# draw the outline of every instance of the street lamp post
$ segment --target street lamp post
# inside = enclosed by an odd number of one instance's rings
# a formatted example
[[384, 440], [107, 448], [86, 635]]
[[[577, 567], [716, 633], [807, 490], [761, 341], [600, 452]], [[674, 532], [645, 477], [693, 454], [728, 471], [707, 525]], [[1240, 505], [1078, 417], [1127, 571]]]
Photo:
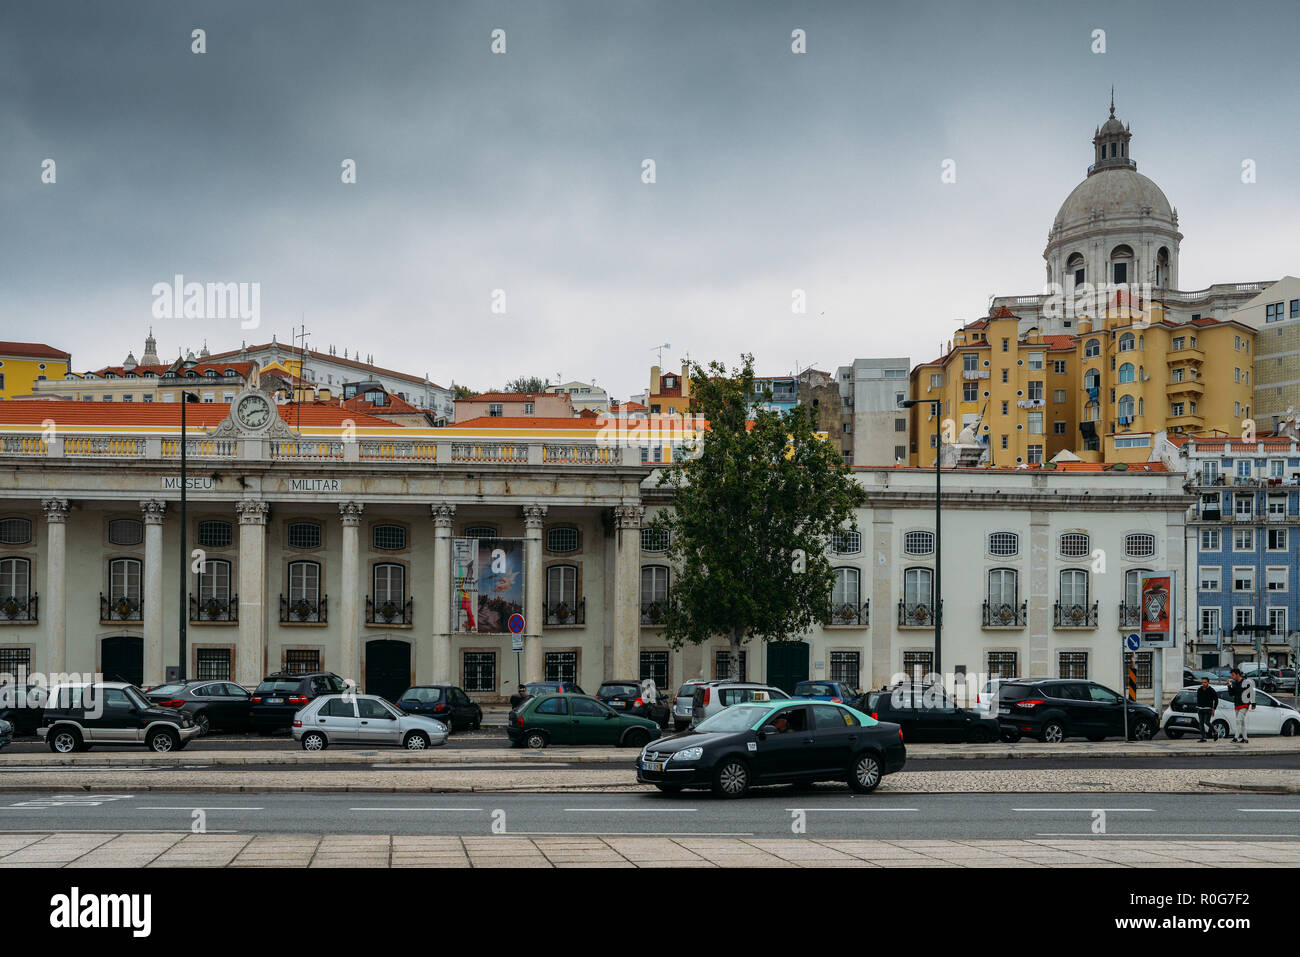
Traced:
[[935, 460], [935, 562], [933, 598], [934, 602], [934, 658], [933, 671], [941, 675], [942, 623], [941, 578], [941, 449], [942, 443], [941, 420], [941, 399], [909, 399], [902, 402], [902, 407], [909, 408], [922, 404], [928, 404], [932, 407], [936, 425]]
[[[198, 395], [189, 392], [182, 386], [180, 391], [181, 419], [180, 454], [180, 564], [179, 587], [179, 647], [178, 680], [184, 683], [186, 676], [188, 602], [187, 590], [189, 559], [187, 543], [187, 447], [186, 408], [190, 401], [198, 402]], [[192, 369], [195, 364], [192, 358], [183, 363], [184, 370]]]

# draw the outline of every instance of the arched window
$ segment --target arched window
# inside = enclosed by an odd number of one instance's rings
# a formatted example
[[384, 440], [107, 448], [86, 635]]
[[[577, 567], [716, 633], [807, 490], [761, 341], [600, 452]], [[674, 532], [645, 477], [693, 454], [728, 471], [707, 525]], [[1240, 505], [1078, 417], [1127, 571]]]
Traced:
[[1133, 272], [1132, 268], [1134, 256], [1132, 248], [1126, 245], [1119, 245], [1113, 249], [1110, 256], [1111, 270], [1111, 282], [1118, 284], [1126, 284], [1131, 281]]
[[1067, 558], [1078, 558], [1090, 556], [1090, 538], [1087, 533], [1077, 532], [1069, 532], [1060, 535], [1060, 555]]
[[15, 517], [11, 518], [0, 519], [0, 545], [23, 545], [32, 542], [32, 524], [30, 520], [22, 517]]
[[578, 530], [571, 526], [557, 526], [546, 529], [546, 551], [561, 554], [576, 552], [579, 546], [579, 537]]
[[1005, 625], [1015, 624], [1019, 608], [1018, 593], [1018, 574], [1014, 569], [998, 568], [989, 570], [987, 578], [987, 609], [986, 624]]
[[407, 544], [407, 533], [405, 527], [399, 525], [383, 524], [372, 527], [372, 545], [375, 550], [385, 550], [396, 551], [405, 549]]
[[1126, 362], [1119, 367], [1118, 374], [1118, 382], [1122, 384], [1127, 383], [1135, 382], [1135, 368], [1133, 364]]
[[209, 548], [225, 548], [231, 546], [233, 539], [233, 530], [232, 523], [218, 520], [200, 521], [197, 526], [197, 544], [202, 547]]
[[1140, 623], [1141, 583], [1142, 578], [1151, 574], [1151, 569], [1138, 568], [1125, 571], [1125, 587], [1124, 596], [1125, 612], [1123, 625], [1134, 626]]
[[116, 559], [109, 562], [109, 602], [112, 606], [124, 600], [132, 611], [140, 608], [142, 568], [142, 562], [136, 559]]
[[834, 570], [835, 577], [832, 594], [831, 624], [858, 624], [860, 620], [860, 570], [849, 567], [841, 567]]
[[1140, 558], [1154, 556], [1156, 548], [1156, 542], [1154, 534], [1141, 532], [1126, 534], [1124, 547], [1126, 557]]
[[915, 606], [923, 606], [928, 609], [932, 607], [932, 583], [933, 573], [931, 569], [925, 568], [910, 568], [905, 570], [904, 581], [904, 602], [909, 608]]
[[212, 559], [204, 562], [196, 575], [196, 595], [191, 600], [191, 620], [202, 621], [231, 620], [230, 598], [231, 565], [229, 561]]
[[834, 533], [831, 537], [831, 547], [833, 552], [838, 555], [847, 555], [858, 554], [861, 550], [861, 532], [854, 530], [842, 530]]
[[1060, 572], [1060, 604], [1066, 608], [1087, 606], [1089, 591], [1088, 573], [1081, 569], [1067, 569]]
[[988, 550], [990, 554], [1004, 557], [1018, 555], [1019, 534], [1012, 532], [993, 532], [988, 535]]
[[1098, 339], [1089, 339], [1085, 345], [1085, 358], [1090, 358], [1100, 356], [1100, 343]]
[[1076, 252], [1069, 256], [1066, 263], [1066, 272], [1068, 277], [1073, 280], [1075, 286], [1082, 285], [1086, 279], [1086, 269], [1085, 260], [1082, 254]]
[[934, 554], [935, 537], [932, 531], [921, 530], [906, 532], [904, 538], [904, 553], [911, 555], [921, 556]]
[[663, 552], [668, 549], [670, 542], [670, 532], [666, 529], [647, 527], [641, 530], [641, 546], [643, 551], [654, 553]]
[[322, 607], [320, 563], [312, 561], [295, 561], [288, 564], [288, 596], [287, 605], [282, 596], [282, 621], [323, 621]]
[[1131, 423], [1134, 417], [1134, 400], [1132, 396], [1127, 394], [1120, 397], [1117, 408], [1117, 412], [1120, 424], [1127, 424]]
[[496, 528], [488, 526], [472, 526], [467, 528], [464, 533], [464, 537], [477, 539], [486, 538], [495, 538], [498, 533]]
[[110, 544], [125, 546], [132, 546], [140, 544], [143, 540], [143, 522], [136, 519], [115, 519], [108, 522], [108, 539]]
[[302, 549], [316, 549], [321, 547], [321, 524], [313, 522], [297, 522], [288, 524], [287, 533], [287, 542], [290, 547]]
[[1118, 352], [1134, 351], [1136, 344], [1136, 340], [1133, 334], [1125, 332], [1119, 337]]

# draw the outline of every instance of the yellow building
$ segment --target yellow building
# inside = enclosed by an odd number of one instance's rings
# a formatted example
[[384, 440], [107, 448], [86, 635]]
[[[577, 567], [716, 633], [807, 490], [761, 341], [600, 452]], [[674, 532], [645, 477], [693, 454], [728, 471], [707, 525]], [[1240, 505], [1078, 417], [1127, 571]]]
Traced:
[[[1101, 319], [1080, 318], [1076, 335], [1043, 335], [1035, 328], [1019, 333], [1020, 319], [1004, 307], [958, 330], [944, 355], [911, 371], [911, 395], [920, 400], [937, 399], [942, 403], [940, 430], [947, 426], [944, 443], [975, 440], [987, 450], [986, 463], [1003, 467], [1046, 462], [1065, 450], [1089, 462], [1147, 461], [1157, 432], [1189, 436], [1239, 434], [1250, 415], [1255, 332], [1242, 322], [1201, 319], [1179, 324], [1169, 321], [1158, 303], [1146, 309], [1113, 308]], [[930, 405], [913, 406], [910, 465], [933, 466], [937, 431]]]
[[652, 366], [647, 399], [650, 414], [673, 415], [687, 415], [690, 411], [690, 387], [687, 365], [683, 363], [680, 375], [671, 373], [662, 373], [659, 365]]
[[0, 341], [0, 399], [29, 396], [35, 391], [34, 383], [41, 380], [62, 379], [70, 370], [71, 355], [46, 344], [8, 341]]

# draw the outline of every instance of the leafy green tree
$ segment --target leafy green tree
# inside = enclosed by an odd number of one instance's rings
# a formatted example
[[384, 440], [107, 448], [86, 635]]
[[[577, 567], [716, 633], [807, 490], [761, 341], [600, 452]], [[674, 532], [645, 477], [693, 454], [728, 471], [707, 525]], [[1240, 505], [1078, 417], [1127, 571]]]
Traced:
[[826, 553], [833, 533], [856, 526], [855, 512], [867, 499], [833, 444], [817, 436], [814, 411], [801, 405], [784, 412], [753, 407], [754, 386], [753, 357], [742, 355], [743, 366], [728, 373], [722, 363], [692, 364], [690, 379], [693, 412], [709, 422], [701, 442], [660, 473], [659, 486], [672, 488], [675, 501], [649, 524], [670, 536], [667, 554], [675, 571], [671, 595], [664, 614], [666, 639], [675, 647], [724, 635], [730, 643], [730, 675], [738, 675], [741, 646], [754, 636], [764, 641], [798, 640], [815, 622], [828, 622], [835, 574]]
[[454, 399], [460, 399], [471, 398], [480, 394], [478, 391], [464, 385], [453, 384]]
[[549, 381], [535, 376], [520, 376], [506, 383], [505, 387], [501, 391], [507, 393], [542, 393], [549, 385]]

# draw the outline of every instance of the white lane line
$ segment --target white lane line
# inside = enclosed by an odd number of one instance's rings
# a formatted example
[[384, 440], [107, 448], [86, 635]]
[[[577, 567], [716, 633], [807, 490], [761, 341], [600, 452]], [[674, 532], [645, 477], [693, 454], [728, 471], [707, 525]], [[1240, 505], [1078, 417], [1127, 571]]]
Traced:
[[835, 808], [813, 807], [800, 808], [790, 807], [785, 811], [803, 811], [808, 813], [821, 812], [918, 812], [918, 808], [902, 807], [853, 807]]
[[446, 807], [391, 807], [350, 807], [349, 811], [372, 812], [400, 812], [404, 811], [425, 812], [482, 812], [482, 808]]
[[1237, 808], [1238, 811], [1244, 813], [1300, 813], [1300, 808], [1275, 809], [1241, 808]]
[[1099, 808], [1095, 807], [1087, 808], [1072, 808], [1038, 807], [1036, 808], [1012, 808], [1013, 811], [1022, 812], [1076, 812], [1089, 813], [1099, 810], [1109, 813], [1120, 812], [1155, 812], [1150, 808]]
[[259, 811], [265, 809], [262, 807], [230, 807], [224, 806], [220, 807], [212, 806], [143, 806], [135, 808], [136, 810], [145, 811], [191, 811], [195, 810], [212, 811]]
[[665, 813], [691, 813], [696, 812], [698, 808], [564, 808], [565, 812], [572, 813], [650, 813], [654, 814]]

